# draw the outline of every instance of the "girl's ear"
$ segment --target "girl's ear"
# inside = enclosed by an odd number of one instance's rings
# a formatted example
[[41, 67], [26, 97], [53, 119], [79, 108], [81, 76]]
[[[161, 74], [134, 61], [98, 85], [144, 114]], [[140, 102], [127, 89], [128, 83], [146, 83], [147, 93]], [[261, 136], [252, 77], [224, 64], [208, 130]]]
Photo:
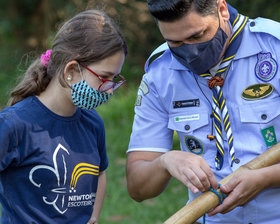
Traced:
[[71, 82], [75, 77], [78, 72], [79, 75], [78, 62], [74, 60], [71, 60], [73, 61], [68, 62], [65, 67], [64, 70], [64, 78], [66, 81], [67, 82]]

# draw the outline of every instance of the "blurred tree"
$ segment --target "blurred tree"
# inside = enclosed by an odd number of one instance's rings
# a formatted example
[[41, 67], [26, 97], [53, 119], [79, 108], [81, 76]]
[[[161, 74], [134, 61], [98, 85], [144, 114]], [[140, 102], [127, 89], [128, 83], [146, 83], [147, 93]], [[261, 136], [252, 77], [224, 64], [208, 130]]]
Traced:
[[0, 1], [0, 13], [1, 17], [0, 26], [0, 57], [4, 59], [0, 61], [0, 69], [8, 72], [14, 72], [15, 66], [24, 53], [34, 52], [39, 53], [50, 47], [52, 38], [59, 25], [65, 20], [82, 10], [96, 8], [103, 10], [116, 20], [127, 40], [129, 47], [129, 56], [125, 67], [130, 68], [129, 73], [139, 76], [139, 70], [142, 70], [146, 58], [150, 53], [162, 40], [158, 30], [154, 22], [147, 9], [145, 0], [140, 1], [134, 0], [118, 0], [114, 1], [104, 0], [85, 0], [81, 1], [77, 0], [39, 0], [35, 1], [31, 0], [10, 0], [10, 1]]
[[250, 18], [263, 17], [272, 19], [280, 22], [280, 1], [278, 0], [268, 0], [270, 1], [262, 0], [246, 0], [248, 1], [240, 0], [230, 0], [226, 2], [230, 3], [233, 7], [234, 7], [239, 10], [239, 12], [250, 17]]
[[0, 13], [1, 17], [0, 24], [0, 55], [1, 59], [0, 64], [0, 69], [10, 73], [15, 72], [15, 64], [18, 64], [23, 53], [34, 51], [41, 51], [47, 47], [48, 43], [48, 39], [54, 28], [57, 22], [63, 20], [67, 15], [67, 6], [71, 6], [75, 10], [75, 5], [65, 0], [41, 0], [37, 1], [27, 0], [10, 0], [8, 1], [0, 1]]
[[[115, 19], [119, 25], [127, 40], [129, 48], [129, 54], [126, 61], [124, 71], [128, 73], [132, 81], [139, 80], [143, 71], [143, 67], [146, 59], [153, 49], [164, 41], [159, 32], [153, 19], [149, 13], [146, 4], [146, 0], [70, 0], [11, 0], [7, 1], [0, 1], [0, 14], [1, 18], [0, 23], [0, 71], [10, 72], [14, 72], [15, 66], [20, 60], [23, 54], [27, 52], [35, 52], [39, 53], [50, 47], [53, 36], [58, 27], [64, 20], [85, 9], [97, 8], [102, 9]], [[266, 1], [264, 0], [228, 0], [228, 2], [238, 9], [243, 14], [248, 15], [252, 18], [259, 16], [266, 17], [280, 21], [280, 0], [274, 0]]]
[[95, 7], [103, 9], [106, 12], [116, 21], [127, 40], [129, 48], [129, 53], [125, 65], [125, 71], [128, 66], [130, 80], [135, 81], [135, 80], [139, 81], [142, 77], [144, 64], [148, 56], [153, 50], [156, 47], [164, 41], [160, 34], [153, 19], [150, 14], [147, 8], [146, 0], [103, 0], [101, 4], [99, 0], [89, 0], [87, 8], [93, 8]]

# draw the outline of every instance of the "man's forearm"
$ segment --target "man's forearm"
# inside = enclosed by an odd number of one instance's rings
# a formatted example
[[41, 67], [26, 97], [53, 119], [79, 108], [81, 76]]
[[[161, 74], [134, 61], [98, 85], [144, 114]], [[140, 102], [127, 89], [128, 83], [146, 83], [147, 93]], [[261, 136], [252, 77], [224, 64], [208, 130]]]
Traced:
[[135, 160], [134, 154], [130, 154], [132, 155], [128, 155], [127, 172], [127, 181], [128, 191], [131, 197], [135, 200], [140, 202], [140, 201], [157, 196], [164, 190], [168, 183], [171, 177], [169, 173], [162, 167], [161, 160], [161, 155], [156, 156], [153, 160]]

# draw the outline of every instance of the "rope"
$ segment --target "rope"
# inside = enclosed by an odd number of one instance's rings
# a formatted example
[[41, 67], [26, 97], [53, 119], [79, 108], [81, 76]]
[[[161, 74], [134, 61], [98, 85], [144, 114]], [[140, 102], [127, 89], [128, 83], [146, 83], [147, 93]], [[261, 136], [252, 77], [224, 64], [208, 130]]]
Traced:
[[[219, 200], [219, 202], [220, 206], [223, 202], [223, 201], [226, 197], [225, 193], [224, 192], [220, 190], [220, 194], [217, 190], [213, 189], [210, 185], [210, 188], [208, 190], [212, 192], [218, 196]], [[204, 214], [203, 219], [203, 224], [205, 224], [205, 220], [206, 214]], [[218, 189], [220, 189], [221, 184], [218, 184]]]

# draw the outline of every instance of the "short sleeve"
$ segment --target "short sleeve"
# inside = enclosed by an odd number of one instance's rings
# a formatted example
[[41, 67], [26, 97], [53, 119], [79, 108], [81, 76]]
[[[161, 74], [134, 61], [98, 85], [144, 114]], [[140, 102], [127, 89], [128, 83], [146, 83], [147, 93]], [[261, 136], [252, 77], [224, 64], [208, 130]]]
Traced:
[[149, 151], [166, 152], [172, 149], [173, 136], [173, 131], [168, 128], [168, 119], [169, 121], [168, 113], [159, 95], [153, 82], [149, 82], [147, 73], [145, 74], [140, 85], [135, 106], [135, 115], [134, 120], [128, 151]]
[[17, 149], [16, 151], [16, 146], [17, 142], [16, 139], [16, 135], [13, 130], [13, 126], [12, 119], [8, 119], [5, 115], [4, 117], [0, 112], [0, 171], [2, 171], [6, 168], [12, 164], [15, 164], [19, 159], [19, 155]]
[[100, 172], [105, 170], [108, 166], [109, 163], [106, 149], [105, 132], [104, 123], [102, 122], [100, 126], [101, 126], [100, 129], [101, 129], [99, 134], [98, 145], [98, 149], [100, 157]]

